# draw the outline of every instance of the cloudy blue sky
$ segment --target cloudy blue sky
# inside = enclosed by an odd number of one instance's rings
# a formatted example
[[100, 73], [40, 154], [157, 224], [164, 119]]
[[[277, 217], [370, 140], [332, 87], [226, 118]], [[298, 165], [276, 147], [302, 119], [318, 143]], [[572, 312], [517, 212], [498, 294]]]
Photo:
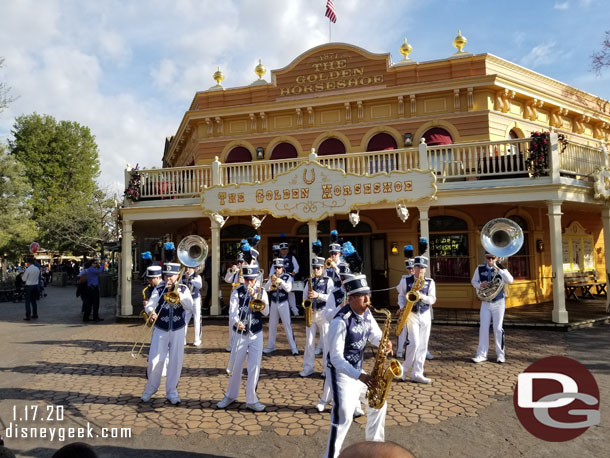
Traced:
[[[123, 172], [126, 162], [146, 167], [160, 166], [165, 137], [174, 134], [196, 91], [204, 90], [215, 84], [211, 76], [219, 64], [226, 75], [225, 87], [247, 85], [256, 78], [252, 70], [260, 57], [268, 69], [282, 68], [306, 49], [328, 42], [328, 21], [324, 15], [327, 0], [15, 0], [0, 2], [0, 56], [5, 58], [4, 68], [0, 69], [0, 80], [10, 86], [16, 99], [0, 116], [0, 140], [7, 140], [16, 116], [36, 112], [87, 125], [92, 129], [100, 149], [102, 171], [99, 184], [123, 191]], [[422, 61], [446, 58], [456, 50], [450, 45], [459, 27], [468, 40], [465, 50], [472, 53], [491, 53], [601, 97], [610, 100], [610, 68], [599, 77], [590, 71], [590, 55], [600, 48], [606, 30], [610, 29], [610, 8], [607, 0], [514, 0], [508, 3], [488, 0], [335, 0], [338, 19], [332, 30], [332, 40], [351, 43], [377, 53], [391, 52], [395, 62], [402, 58], [397, 51], [405, 35], [413, 48], [412, 59]]]

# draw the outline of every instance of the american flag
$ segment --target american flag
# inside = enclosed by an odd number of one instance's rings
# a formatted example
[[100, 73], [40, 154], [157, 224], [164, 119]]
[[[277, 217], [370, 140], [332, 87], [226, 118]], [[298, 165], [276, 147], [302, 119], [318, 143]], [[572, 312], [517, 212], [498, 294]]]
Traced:
[[331, 22], [336, 23], [337, 15], [336, 17], [336, 12], [334, 7], [333, 0], [327, 0], [326, 11], [325, 16], [328, 17]]

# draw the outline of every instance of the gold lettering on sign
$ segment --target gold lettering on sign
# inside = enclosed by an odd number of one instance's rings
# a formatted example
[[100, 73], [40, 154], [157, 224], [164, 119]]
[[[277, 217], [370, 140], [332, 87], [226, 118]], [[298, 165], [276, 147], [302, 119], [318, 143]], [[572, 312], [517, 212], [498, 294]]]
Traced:
[[311, 73], [301, 74], [295, 77], [293, 85], [280, 88], [280, 96], [308, 94], [339, 89], [367, 86], [375, 84], [382, 84], [384, 80], [384, 75], [380, 74], [376, 75], [364, 75], [364, 66], [354, 67], [348, 66], [348, 59], [340, 57], [338, 53], [330, 53], [315, 57], [318, 61], [311, 63]]

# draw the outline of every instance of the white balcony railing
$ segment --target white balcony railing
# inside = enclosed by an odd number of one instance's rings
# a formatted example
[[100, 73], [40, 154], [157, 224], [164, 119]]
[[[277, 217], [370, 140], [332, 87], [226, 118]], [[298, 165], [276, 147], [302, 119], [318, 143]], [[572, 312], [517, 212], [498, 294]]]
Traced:
[[[354, 153], [329, 156], [318, 156], [317, 160], [324, 165], [358, 175], [368, 175], [396, 170], [431, 169], [437, 173], [439, 182], [485, 179], [502, 179], [528, 176], [526, 162], [529, 152], [530, 138], [498, 141], [463, 143], [428, 147], [424, 144], [413, 148], [372, 152]], [[202, 188], [218, 184], [253, 183], [272, 179], [279, 174], [290, 171], [309, 158], [300, 157], [292, 159], [209, 165], [146, 170], [139, 170], [141, 199], [146, 200], [192, 197], [198, 197]], [[598, 167], [606, 165], [605, 149], [570, 143], [564, 153], [558, 153], [555, 159], [549, 155], [549, 175], [555, 169], [556, 176], [587, 177]], [[126, 181], [131, 177], [127, 173]], [[215, 184], [213, 176], [217, 176]]]
[[[564, 152], [559, 154], [560, 160], [560, 172], [565, 175], [584, 177], [590, 176], [594, 172], [596, 168], [605, 166], [605, 159], [601, 148], [598, 148], [580, 144], [568, 143]], [[558, 146], [561, 148], [561, 144]]]

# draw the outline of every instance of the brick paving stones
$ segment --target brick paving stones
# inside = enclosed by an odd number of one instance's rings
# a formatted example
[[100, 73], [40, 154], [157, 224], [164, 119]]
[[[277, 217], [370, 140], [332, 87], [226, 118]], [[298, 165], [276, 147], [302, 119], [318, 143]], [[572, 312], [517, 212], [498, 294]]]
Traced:
[[[245, 370], [239, 400], [226, 410], [215, 410], [215, 403], [223, 397], [228, 381], [225, 370], [229, 355], [225, 350], [227, 326], [222, 321], [206, 322], [203, 328], [203, 345], [199, 347], [187, 346], [179, 388], [182, 404], [174, 407], [165, 400], [164, 382], [151, 403], [142, 403], [139, 398], [145, 385], [145, 357], [135, 360], [130, 357], [130, 349], [141, 325], [116, 323], [74, 328], [74, 333], [58, 341], [37, 341], [46, 345], [36, 361], [11, 368], [14, 372], [35, 375], [20, 387], [32, 399], [42, 404], [65, 405], [66, 413], [101, 427], [133, 427], [133, 435], [141, 434], [154, 427], [163, 435], [185, 435], [202, 432], [210, 438], [237, 435], [256, 436], [267, 430], [281, 436], [302, 436], [328, 430], [330, 421], [329, 409], [320, 415], [314, 408], [322, 391], [323, 379], [318, 375], [322, 369], [321, 357], [316, 359], [316, 375], [303, 379], [297, 374], [302, 368], [302, 356], [292, 356], [280, 332], [277, 351], [272, 356], [264, 356], [257, 392], [261, 402], [268, 406], [267, 412], [255, 413], [245, 409]], [[517, 375], [533, 361], [542, 357], [566, 354], [566, 338], [564, 333], [556, 333], [554, 339], [523, 329], [511, 329], [507, 334], [507, 362], [501, 365], [494, 362], [475, 364], [470, 362], [477, 345], [478, 328], [472, 327], [433, 325], [429, 346], [436, 359], [426, 362], [426, 375], [434, 380], [430, 386], [397, 381], [391, 387], [386, 426], [422, 423], [437, 424], [452, 418], [474, 416], [501, 396], [512, 394]], [[305, 334], [302, 323], [296, 322], [295, 335], [299, 348], [303, 349]], [[367, 348], [366, 368], [372, 368], [374, 352]], [[362, 417], [354, 422], [363, 429], [366, 419]], [[191, 328], [187, 340], [192, 341]]]

